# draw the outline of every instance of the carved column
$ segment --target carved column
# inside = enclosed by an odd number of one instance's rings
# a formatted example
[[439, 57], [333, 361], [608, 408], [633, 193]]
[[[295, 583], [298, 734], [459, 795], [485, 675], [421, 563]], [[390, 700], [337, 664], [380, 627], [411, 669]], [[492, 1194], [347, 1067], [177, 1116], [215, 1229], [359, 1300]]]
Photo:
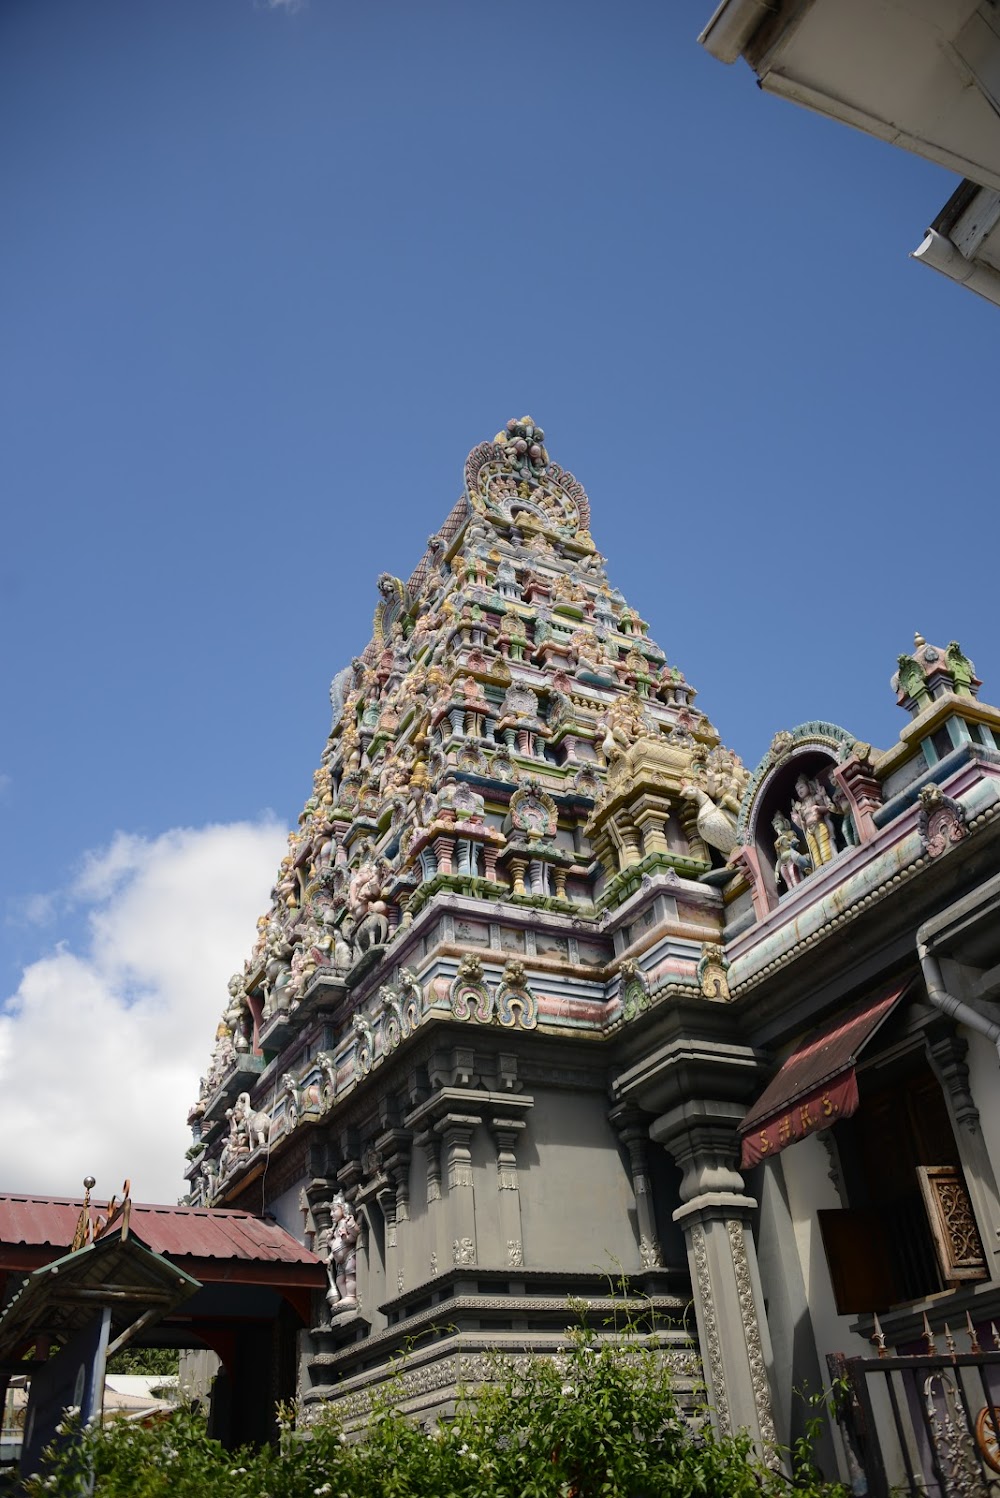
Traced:
[[378, 1191], [378, 1199], [383, 1212], [386, 1229], [386, 1294], [390, 1298], [404, 1290], [403, 1273], [406, 1261], [405, 1248], [405, 1225], [409, 1219], [409, 1175], [412, 1144], [412, 1133], [407, 1129], [393, 1128], [380, 1135], [376, 1142], [387, 1184]]
[[451, 1252], [450, 1244], [445, 1244], [445, 1213], [442, 1203], [442, 1169], [440, 1140], [430, 1123], [413, 1136], [415, 1144], [424, 1151], [426, 1160], [429, 1240], [429, 1262], [422, 1266], [416, 1266], [414, 1273], [421, 1277], [428, 1273], [432, 1275], [445, 1270], [450, 1262]]
[[661, 1251], [657, 1233], [653, 1201], [650, 1186], [647, 1154], [649, 1143], [648, 1120], [636, 1109], [623, 1104], [611, 1111], [610, 1118], [628, 1152], [629, 1164], [639, 1232], [639, 1255], [642, 1268], [655, 1268], [662, 1264]]
[[452, 863], [455, 846], [455, 839], [446, 835], [440, 835], [434, 839], [433, 846], [437, 864], [438, 873], [449, 875], [452, 871]]
[[453, 1265], [475, 1265], [478, 1261], [476, 1233], [473, 1169], [470, 1145], [473, 1133], [480, 1122], [478, 1114], [448, 1112], [434, 1124], [434, 1129], [441, 1137], [444, 1154], [444, 1175], [447, 1188], [447, 1217]]
[[728, 862], [742, 874], [750, 888], [756, 918], [760, 921], [765, 919], [769, 913], [778, 903], [778, 894], [772, 876], [762, 864], [755, 848], [749, 845], [735, 848]]
[[505, 1116], [491, 1116], [488, 1123], [497, 1148], [497, 1178], [502, 1262], [508, 1269], [521, 1269], [524, 1263], [524, 1251], [517, 1167], [516, 1147], [520, 1136], [527, 1126], [524, 1118]]
[[684, 1172], [680, 1190], [682, 1205], [673, 1215], [685, 1233], [708, 1398], [718, 1429], [724, 1434], [746, 1427], [758, 1447], [770, 1456], [776, 1441], [768, 1373], [772, 1358], [754, 1247], [747, 1221], [757, 1202], [746, 1195], [743, 1179], [733, 1165], [736, 1158], [736, 1128], [745, 1110], [740, 1104], [692, 1099], [653, 1121], [649, 1135], [669, 1151]]
[[869, 757], [862, 758], [855, 754], [842, 764], [831, 769], [832, 777], [840, 787], [848, 801], [860, 843], [871, 841], [877, 831], [873, 819], [873, 813], [882, 805], [882, 790]]
[[640, 846], [639, 833], [627, 812], [623, 810], [618, 815], [616, 826], [620, 848], [620, 863], [622, 871], [641, 861], [643, 854]]
[[[997, 1243], [1000, 1230], [1000, 1201], [992, 1161], [981, 1129], [979, 1113], [971, 1094], [966, 1042], [954, 1025], [930, 1028], [925, 1034], [925, 1043], [931, 1066], [941, 1086], [952, 1123], [966, 1188], [982, 1242], [986, 1247]], [[986, 1253], [991, 1278], [995, 1276], [995, 1253]]]
[[665, 833], [665, 826], [669, 808], [669, 804], [644, 794], [632, 808], [633, 820], [641, 836], [643, 856], [647, 857], [654, 854], [667, 854], [669, 850]]

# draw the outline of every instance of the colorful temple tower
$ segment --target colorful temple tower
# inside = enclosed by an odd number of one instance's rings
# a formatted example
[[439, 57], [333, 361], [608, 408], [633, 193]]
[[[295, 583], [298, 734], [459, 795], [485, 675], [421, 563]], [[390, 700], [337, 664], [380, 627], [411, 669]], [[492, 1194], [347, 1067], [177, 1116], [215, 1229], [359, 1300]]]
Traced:
[[[1000, 1149], [991, 971], [1000, 959], [985, 936], [1000, 829], [1000, 713], [979, 703], [975, 670], [956, 644], [901, 656], [893, 688], [912, 721], [884, 754], [825, 721], [781, 731], [752, 777], [695, 705], [696, 694], [607, 577], [581, 484], [548, 457], [542, 431], [526, 416], [468, 455], [464, 492], [408, 580], [381, 575], [371, 643], [332, 683], [333, 728], [243, 971], [234, 976], [192, 1122], [189, 1202], [267, 1211], [327, 1259], [330, 1289], [301, 1348], [300, 1397], [306, 1413], [332, 1398], [348, 1421], [361, 1421], [400, 1349], [412, 1348], [396, 1388], [409, 1410], [433, 1413], [485, 1372], [488, 1351], [557, 1348], [571, 1295], [611, 1311], [622, 1296], [656, 1313], [656, 1338], [683, 1383], [702, 1378], [720, 1428], [747, 1428], [763, 1447], [796, 1434], [795, 1386], [823, 1383], [827, 1353], [864, 1353], [876, 1310], [903, 1341], [912, 1327], [900, 1304], [949, 1292], [1000, 1290], [995, 1263], [1000, 1215], [993, 1162]], [[890, 1133], [896, 1166], [874, 1165], [879, 1126]], [[847, 1435], [829, 1464], [859, 1461]], [[949, 942], [945, 977], [934, 947]], [[958, 899], [968, 919], [948, 924]]]

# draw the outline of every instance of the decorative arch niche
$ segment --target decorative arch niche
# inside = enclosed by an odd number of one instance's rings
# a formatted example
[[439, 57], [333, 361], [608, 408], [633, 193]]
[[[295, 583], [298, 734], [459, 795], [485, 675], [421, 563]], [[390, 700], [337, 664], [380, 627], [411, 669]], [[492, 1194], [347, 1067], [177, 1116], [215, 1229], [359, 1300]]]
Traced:
[[[795, 887], [862, 839], [853, 799], [846, 791], [839, 771], [857, 746], [854, 737], [835, 724], [813, 722], [777, 734], [769, 751], [750, 780], [737, 824], [737, 842], [753, 856], [746, 862], [758, 881], [756, 900], [759, 912], [773, 908]], [[776, 846], [781, 829], [774, 826], [775, 817], [785, 818], [787, 876], [775, 877], [781, 856]], [[795, 787], [802, 778], [808, 783], [801, 799]]]

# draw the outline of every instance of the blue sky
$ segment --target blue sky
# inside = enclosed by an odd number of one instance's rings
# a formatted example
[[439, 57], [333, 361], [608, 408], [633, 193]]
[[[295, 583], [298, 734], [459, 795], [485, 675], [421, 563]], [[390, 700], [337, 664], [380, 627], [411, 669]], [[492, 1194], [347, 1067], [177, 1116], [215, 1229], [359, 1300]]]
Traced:
[[[699, 691], [699, 704], [752, 767], [776, 730], [820, 715], [885, 746], [903, 725], [887, 680], [916, 627], [939, 644], [956, 636], [978, 664], [986, 698], [1000, 698], [1000, 662], [991, 607], [996, 578], [994, 310], [906, 258], [956, 183], [946, 171], [760, 93], [748, 68], [718, 65], [695, 42], [713, 3], [511, 4], [228, 0], [9, 0], [0, 10], [0, 369], [5, 718], [0, 754], [4, 985], [8, 1068], [27, 1029], [26, 985], [43, 978], [74, 1004], [55, 959], [73, 957], [111, 986], [118, 1013], [161, 998], [162, 975], [131, 956], [108, 978], [108, 922], [136, 920], [136, 885], [188, 848], [198, 871], [184, 904], [153, 893], [143, 915], [177, 936], [196, 918], [216, 940], [221, 977], [240, 964], [270, 883], [275, 826], [298, 815], [328, 729], [328, 679], [367, 641], [380, 570], [407, 575], [460, 491], [466, 451], [526, 411], [545, 426], [550, 454], [584, 482], [612, 577]], [[233, 828], [233, 935], [210, 917], [222, 868], [214, 829]], [[205, 982], [203, 1055], [225, 994]]]

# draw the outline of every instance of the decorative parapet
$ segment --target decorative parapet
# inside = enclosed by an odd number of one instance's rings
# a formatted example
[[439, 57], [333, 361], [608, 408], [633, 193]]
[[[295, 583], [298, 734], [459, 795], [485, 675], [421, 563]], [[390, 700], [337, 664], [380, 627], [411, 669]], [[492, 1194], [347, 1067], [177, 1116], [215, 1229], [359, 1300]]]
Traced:
[[[817, 944], [890, 894], [899, 894], [902, 885], [928, 867], [936, 855], [930, 853], [920, 829], [921, 808], [917, 802], [881, 831], [875, 842], [854, 848], [840, 862], [819, 872], [810, 882], [797, 888], [756, 925], [728, 942], [726, 951], [730, 960], [729, 981], [735, 997], [740, 998], [752, 987]], [[1000, 779], [994, 774], [976, 779], [967, 767], [961, 792], [956, 787], [954, 797], [969, 835], [1000, 817]]]
[[931, 646], [918, 632], [914, 637], [914, 650], [912, 654], [898, 656], [897, 670], [890, 682], [898, 704], [915, 718], [935, 700], [948, 693], [975, 699], [981, 686], [971, 660], [964, 655], [957, 641], [952, 641], [944, 648]]

